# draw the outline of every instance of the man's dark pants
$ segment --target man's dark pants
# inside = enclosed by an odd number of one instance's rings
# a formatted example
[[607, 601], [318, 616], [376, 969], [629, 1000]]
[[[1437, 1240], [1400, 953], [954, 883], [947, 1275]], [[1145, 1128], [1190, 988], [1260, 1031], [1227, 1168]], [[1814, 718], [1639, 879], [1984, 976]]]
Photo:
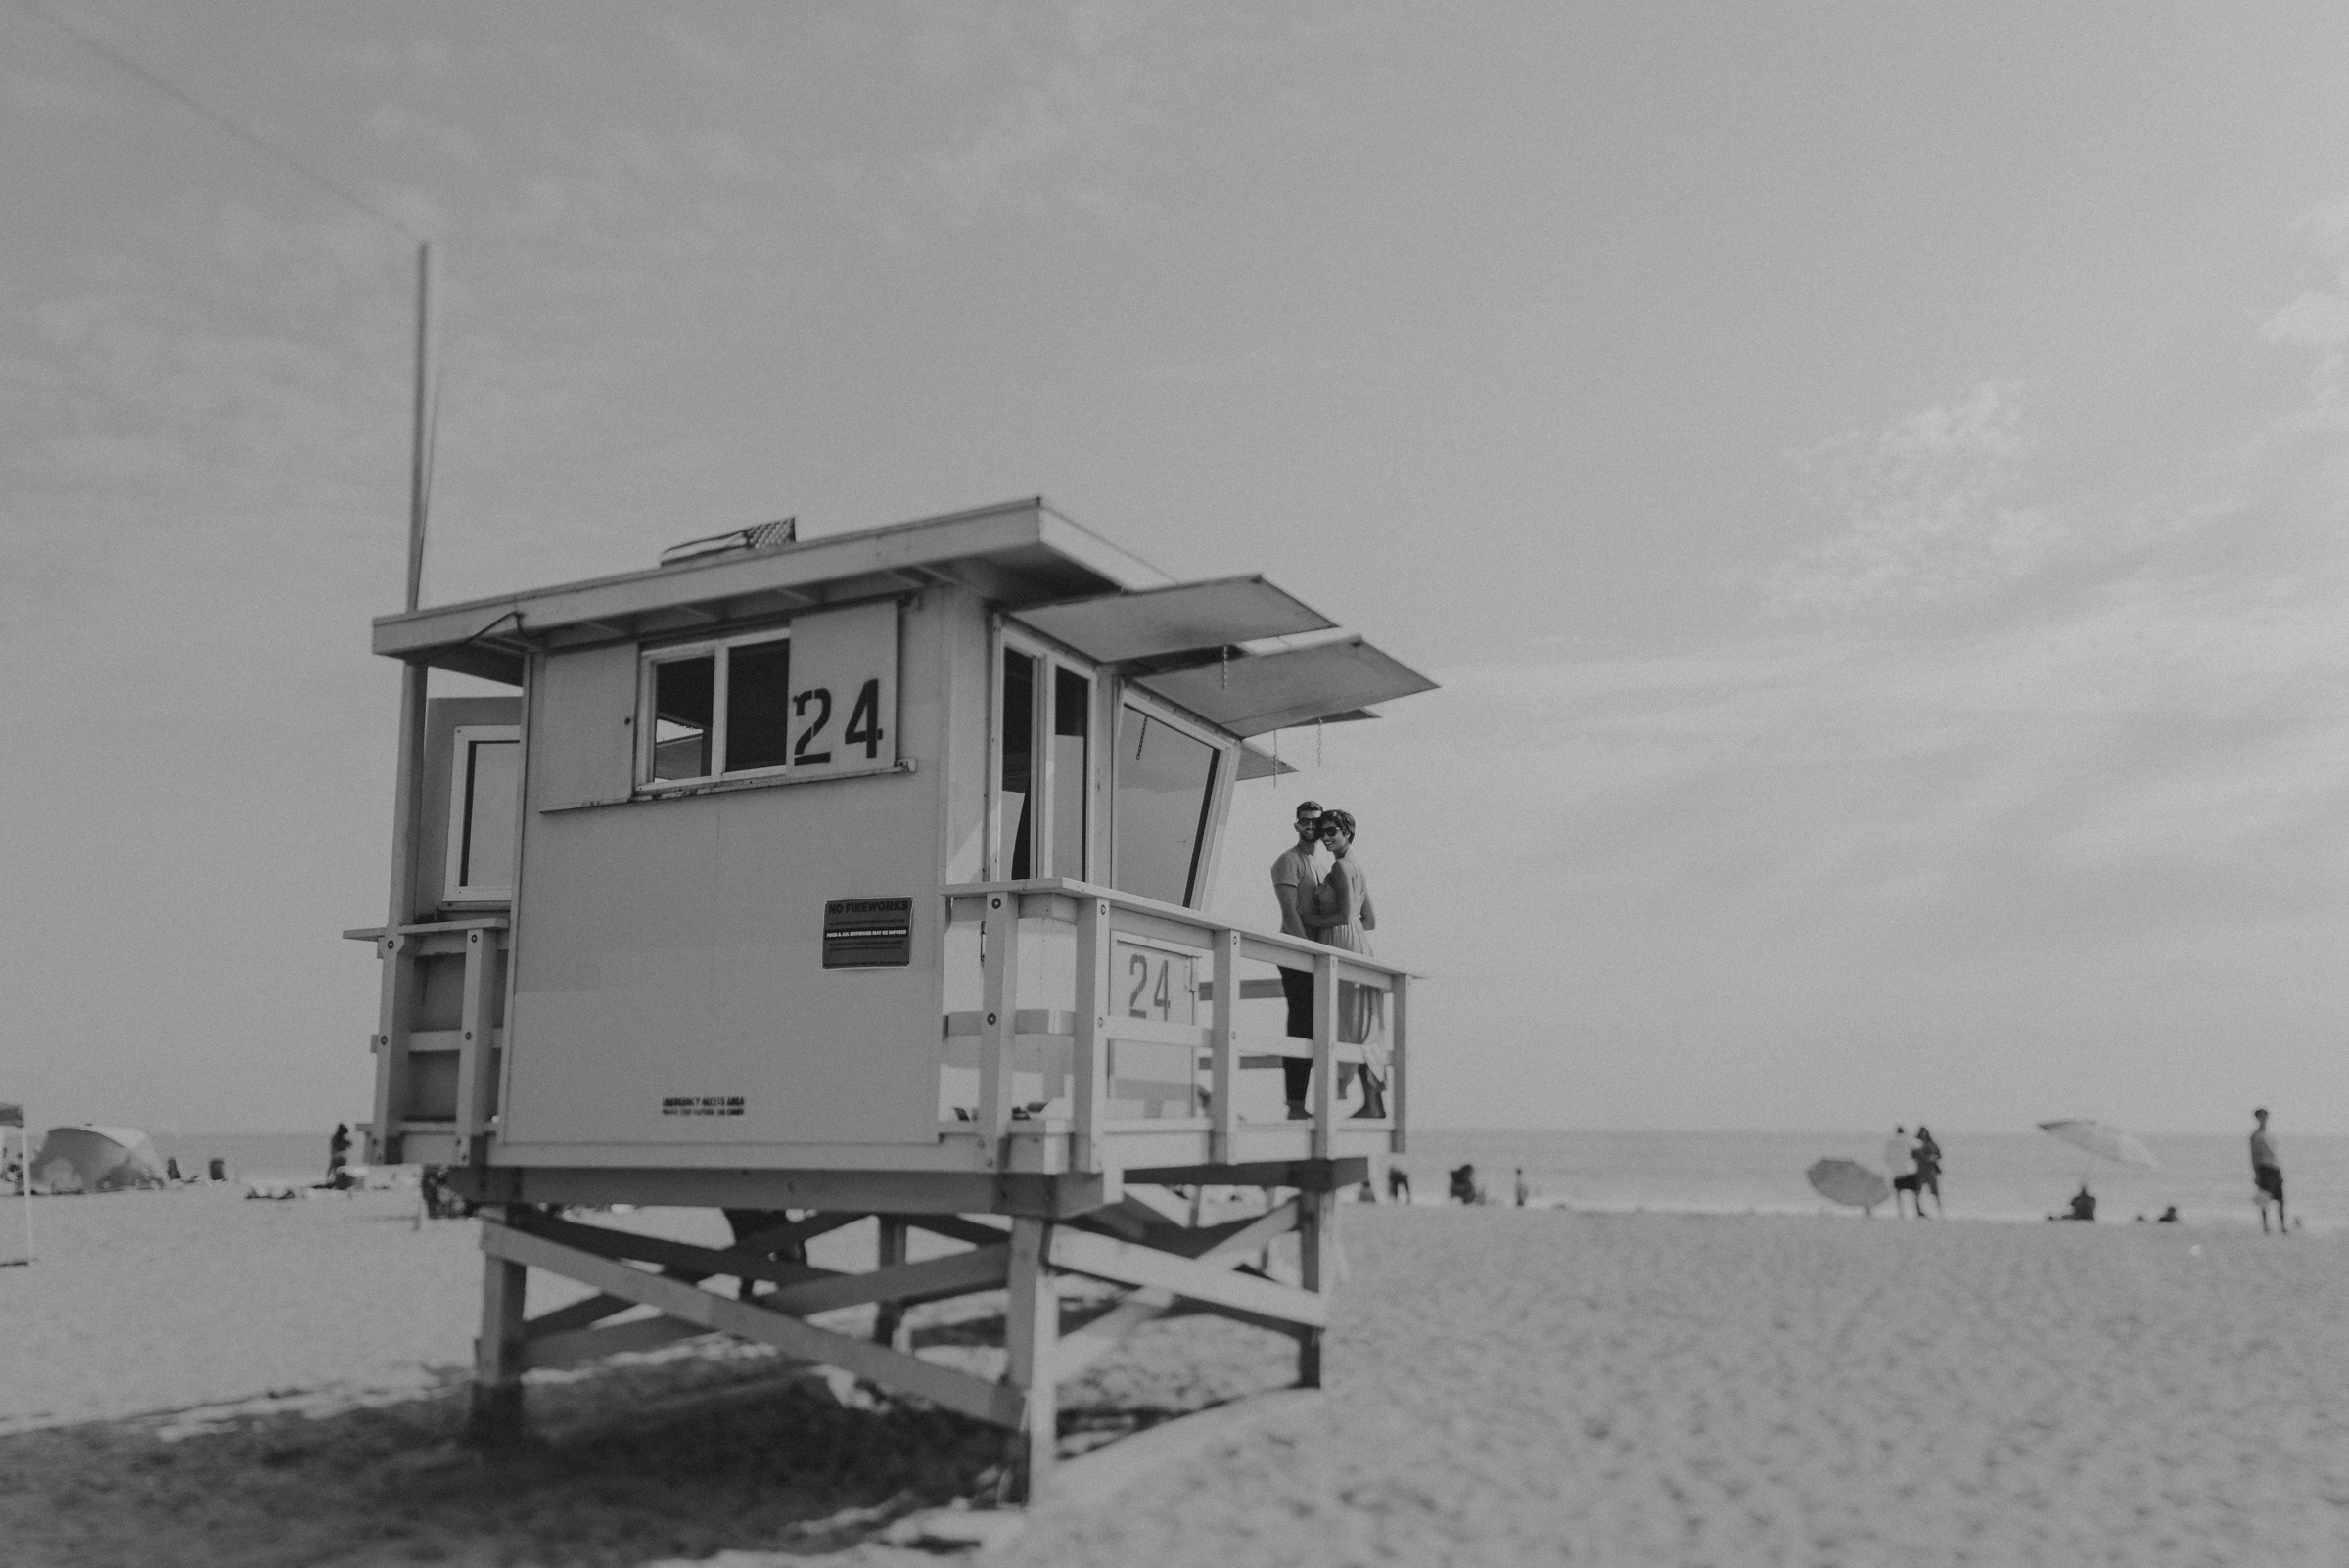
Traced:
[[[1311, 971], [1282, 967], [1279, 972], [1287, 1008], [1287, 1037], [1311, 1040], [1313, 1037], [1313, 1005], [1314, 978]], [[1310, 1058], [1289, 1057], [1282, 1060], [1286, 1099], [1292, 1103], [1303, 1103], [1308, 1097], [1313, 1064]]]

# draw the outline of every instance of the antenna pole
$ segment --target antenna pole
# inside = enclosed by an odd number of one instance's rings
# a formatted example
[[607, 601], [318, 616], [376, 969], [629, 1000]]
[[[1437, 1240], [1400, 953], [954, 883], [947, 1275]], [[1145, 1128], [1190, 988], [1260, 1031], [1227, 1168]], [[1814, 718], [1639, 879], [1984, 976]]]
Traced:
[[434, 356], [432, 302], [434, 268], [433, 248], [429, 242], [421, 242], [417, 254], [417, 295], [412, 436], [410, 520], [406, 577], [405, 608], [413, 612], [420, 604], [431, 476]]

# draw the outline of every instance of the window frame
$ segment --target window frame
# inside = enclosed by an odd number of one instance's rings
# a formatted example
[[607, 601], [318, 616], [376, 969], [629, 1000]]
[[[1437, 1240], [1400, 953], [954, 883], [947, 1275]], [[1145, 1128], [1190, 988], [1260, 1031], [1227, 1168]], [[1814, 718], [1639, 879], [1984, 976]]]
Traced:
[[[633, 792], [637, 797], [655, 797], [737, 780], [785, 777], [794, 771], [790, 762], [753, 769], [730, 770], [726, 767], [732, 653], [737, 648], [791, 641], [792, 627], [785, 625], [726, 636], [638, 648]], [[708, 733], [713, 771], [688, 778], [656, 778], [653, 773], [658, 750], [657, 667], [706, 656], [713, 657], [712, 715]]]
[[[1030, 776], [1036, 781], [1029, 828], [1032, 859], [1031, 878], [1057, 877], [1087, 882], [1088, 868], [1103, 863], [1105, 853], [1096, 802], [1104, 753], [1099, 731], [1104, 686], [1112, 684], [1094, 663], [1075, 656], [1050, 640], [998, 621], [990, 644], [989, 674], [988, 764], [985, 814], [987, 880], [1009, 881], [1012, 845], [1004, 842], [1002, 817], [1004, 718], [1004, 654], [1015, 651], [1037, 662], [1037, 676], [1032, 687]], [[1083, 821], [1082, 840], [1084, 864], [1071, 869], [1058, 866], [1057, 818], [1067, 803], [1052, 746], [1059, 673], [1065, 670], [1086, 682], [1087, 763], [1076, 797]]]
[[1106, 885], [1127, 892], [1117, 880], [1120, 873], [1116, 803], [1119, 779], [1125, 761], [1116, 738], [1122, 726], [1123, 709], [1132, 707], [1147, 718], [1167, 724], [1213, 750], [1217, 760], [1202, 805], [1202, 821], [1186, 880], [1182, 908], [1202, 909], [1211, 898], [1231, 790], [1236, 780], [1238, 740], [1131, 682], [1119, 680], [1110, 696], [1108, 718], [1110, 762], [1104, 784], [1110, 829]]
[[[442, 904], [512, 904], [518, 880], [523, 805], [521, 797], [522, 726], [518, 723], [456, 725], [450, 731], [449, 807], [446, 818], [442, 893]], [[471, 884], [461, 880], [466, 867], [470, 807], [476, 799], [470, 787], [474, 745], [510, 743], [516, 747], [517, 789], [514, 804], [515, 864], [508, 868], [509, 880], [502, 884]]]

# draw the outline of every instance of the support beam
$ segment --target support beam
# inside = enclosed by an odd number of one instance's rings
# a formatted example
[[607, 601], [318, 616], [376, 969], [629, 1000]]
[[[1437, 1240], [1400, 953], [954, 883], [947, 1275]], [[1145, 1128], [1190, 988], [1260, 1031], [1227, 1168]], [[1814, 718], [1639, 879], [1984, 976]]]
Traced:
[[[521, 1434], [523, 1419], [522, 1373], [526, 1365], [525, 1312], [527, 1269], [521, 1261], [491, 1255], [484, 1258], [481, 1324], [477, 1342], [467, 1439], [480, 1446], [494, 1446], [511, 1441]], [[484, 1222], [484, 1236], [497, 1226]]]
[[880, 1385], [935, 1403], [996, 1425], [1017, 1429], [1024, 1415], [1024, 1403], [1017, 1390], [812, 1325], [756, 1304], [742, 1303], [501, 1223], [484, 1222], [481, 1244], [493, 1258], [564, 1275], [603, 1292], [651, 1306], [671, 1317], [771, 1345], [794, 1359], [834, 1366]]
[[[1300, 1192], [1294, 1201], [1300, 1243], [1301, 1285], [1325, 1303], [1334, 1268], [1336, 1208], [1334, 1194]], [[1298, 1385], [1314, 1389], [1323, 1386], [1323, 1323], [1311, 1326], [1299, 1336], [1298, 1362]]]
[[1368, 1176], [1368, 1160], [1359, 1155], [1326, 1159], [1256, 1161], [1233, 1165], [1192, 1165], [1128, 1169], [1124, 1179], [1128, 1185], [1190, 1186], [1213, 1184], [1319, 1191], [1335, 1190], [1358, 1185]]
[[[882, 1215], [878, 1220], [876, 1272], [884, 1273], [906, 1263], [908, 1255], [909, 1225], [903, 1219]], [[901, 1351], [910, 1350], [909, 1337], [903, 1328], [904, 1307], [900, 1300], [882, 1300], [877, 1307], [873, 1334], [874, 1342]]]
[[1012, 1222], [1004, 1343], [1010, 1356], [1005, 1380], [1021, 1399], [1022, 1412], [1016, 1464], [1031, 1506], [1046, 1495], [1057, 1444], [1057, 1381], [1058, 1301], [1048, 1270], [1055, 1236], [1052, 1224], [1025, 1218]]
[[1050, 1234], [1049, 1261], [1053, 1267], [1118, 1283], [1160, 1288], [1216, 1311], [1230, 1309], [1285, 1323], [1317, 1328], [1328, 1324], [1327, 1304], [1319, 1296], [1252, 1275], [1232, 1273], [1210, 1263], [1179, 1257], [1061, 1226]]

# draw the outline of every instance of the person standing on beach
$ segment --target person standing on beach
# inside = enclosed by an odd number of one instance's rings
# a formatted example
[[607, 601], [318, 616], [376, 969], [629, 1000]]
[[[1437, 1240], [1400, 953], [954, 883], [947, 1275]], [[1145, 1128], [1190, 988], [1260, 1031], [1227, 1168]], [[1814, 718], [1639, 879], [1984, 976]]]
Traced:
[[[1377, 926], [1366, 878], [1359, 861], [1350, 857], [1358, 824], [1350, 812], [1330, 807], [1322, 812], [1317, 825], [1319, 837], [1333, 857], [1330, 869], [1306, 912], [1324, 944], [1366, 955], [1372, 951], [1366, 933]], [[1357, 1118], [1381, 1119], [1387, 1114], [1383, 1091], [1386, 1064], [1379, 1027], [1385, 993], [1357, 982], [1340, 982], [1338, 1039], [1365, 1047], [1360, 1075], [1364, 1092]]]
[[[1282, 935], [1318, 941], [1316, 930], [1308, 924], [1308, 911], [1324, 876], [1315, 853], [1319, 840], [1318, 823], [1323, 807], [1310, 799], [1297, 805], [1294, 821], [1297, 842], [1272, 862], [1271, 879], [1280, 909]], [[1310, 1040], [1313, 1035], [1313, 977], [1310, 970], [1281, 966], [1278, 971], [1287, 1007], [1286, 1036]], [[1311, 1115], [1307, 1104], [1312, 1069], [1311, 1058], [1286, 1057], [1282, 1063], [1288, 1120], [1308, 1120]]]
[[2277, 1213], [2277, 1233], [2289, 1233], [2285, 1213], [2283, 1175], [2272, 1135], [2268, 1130], [2269, 1112], [2262, 1107], [2253, 1112], [2256, 1125], [2248, 1139], [2255, 1185], [2255, 1200], [2258, 1205], [2264, 1234], [2268, 1231], [2268, 1203], [2273, 1199]]
[[[1896, 1127], [1895, 1133], [1884, 1146], [1884, 1157], [1896, 1203], [1896, 1216], [1907, 1217], [1908, 1211], [1901, 1205], [1901, 1194], [1907, 1192], [1914, 1203], [1918, 1188], [1913, 1145], [1904, 1127]], [[1916, 1214], [1921, 1218], [1921, 1203], [1916, 1203]]]
[[1916, 1182], [1912, 1195], [1920, 1218], [1922, 1196], [1929, 1191], [1936, 1199], [1936, 1216], [1946, 1218], [1939, 1183], [1942, 1151], [1926, 1126], [1919, 1123], [1913, 1151]]

